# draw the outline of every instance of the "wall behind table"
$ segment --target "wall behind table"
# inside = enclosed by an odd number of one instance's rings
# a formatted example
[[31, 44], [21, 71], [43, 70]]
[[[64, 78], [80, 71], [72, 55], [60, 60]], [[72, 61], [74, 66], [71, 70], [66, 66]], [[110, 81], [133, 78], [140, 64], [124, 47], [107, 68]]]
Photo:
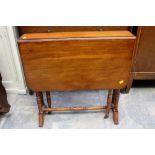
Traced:
[[18, 35], [17, 34], [16, 28], [11, 26], [0, 26], [0, 70], [3, 80], [3, 84], [7, 92], [7, 93], [11, 93], [26, 94], [27, 87], [26, 89], [26, 87], [22, 69], [18, 48], [16, 40]]

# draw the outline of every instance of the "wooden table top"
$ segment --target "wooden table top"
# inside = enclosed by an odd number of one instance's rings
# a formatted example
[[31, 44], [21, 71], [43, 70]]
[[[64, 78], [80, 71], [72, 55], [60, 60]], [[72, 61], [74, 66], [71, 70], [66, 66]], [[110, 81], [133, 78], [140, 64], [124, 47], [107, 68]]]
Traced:
[[35, 91], [62, 90], [80, 90], [115, 89], [120, 89], [125, 87], [128, 82], [132, 64], [133, 52], [135, 41], [135, 36], [128, 31], [113, 31], [93, 32], [87, 31], [89, 32], [72, 32], [50, 33], [24, 34], [18, 41], [19, 49], [24, 69], [24, 71], [28, 87]]
[[85, 31], [83, 32], [62, 32], [46, 33], [39, 33], [25, 34], [20, 37], [18, 41], [19, 42], [23, 42], [25, 40], [32, 40], [36, 39], [34, 40], [40, 39], [38, 40], [45, 39], [60, 39], [81, 38], [111, 38], [120, 37], [121, 39], [124, 38], [130, 38], [132, 39], [136, 37], [129, 31]]

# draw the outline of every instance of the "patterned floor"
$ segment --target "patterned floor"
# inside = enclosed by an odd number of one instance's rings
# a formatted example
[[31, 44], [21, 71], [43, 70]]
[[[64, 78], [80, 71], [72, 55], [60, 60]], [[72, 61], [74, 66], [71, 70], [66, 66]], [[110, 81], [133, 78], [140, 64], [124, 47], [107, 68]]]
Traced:
[[[61, 113], [56, 112], [50, 115], [46, 115], [45, 118], [44, 128], [68, 129], [88, 129], [121, 128], [125, 129], [128, 128], [155, 128], [155, 88], [132, 88], [129, 94], [121, 94], [119, 105], [120, 121], [119, 125], [114, 125], [112, 119], [112, 112], [109, 119], [104, 119], [104, 111], [94, 112], [65, 112]], [[11, 110], [8, 114], [0, 116], [0, 128], [15, 129], [21, 129], [30, 128], [28, 129], [38, 128], [37, 106], [36, 104], [35, 95], [31, 96], [30, 95], [26, 95], [8, 94], [8, 100], [11, 105]], [[101, 105], [105, 104], [107, 92], [105, 91], [78, 91], [74, 92], [53, 92], [52, 97], [54, 107], [72, 106], [93, 105]]]

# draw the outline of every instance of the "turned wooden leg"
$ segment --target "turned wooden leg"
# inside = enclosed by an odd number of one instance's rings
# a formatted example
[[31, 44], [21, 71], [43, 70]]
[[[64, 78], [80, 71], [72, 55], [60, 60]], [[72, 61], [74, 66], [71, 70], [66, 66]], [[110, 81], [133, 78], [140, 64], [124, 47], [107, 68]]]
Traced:
[[109, 113], [111, 109], [112, 97], [112, 92], [114, 92], [110, 89], [111, 90], [108, 90], [107, 103], [106, 109], [106, 113], [104, 117], [105, 119], [109, 117]]
[[44, 93], [40, 92], [41, 93], [41, 97], [42, 103], [45, 108], [47, 107], [44, 102], [43, 94]]
[[38, 113], [39, 119], [39, 127], [43, 127], [44, 119], [43, 105], [42, 98], [42, 93], [40, 92], [36, 92], [37, 104], [38, 104], [39, 114]]
[[112, 99], [112, 104], [111, 105], [113, 110], [115, 99], [115, 89], [113, 90]]
[[118, 105], [120, 93], [120, 90], [118, 89], [114, 91], [113, 96], [113, 118], [114, 124], [117, 124], [115, 125], [119, 124], [119, 120], [118, 111]]
[[[50, 91], [47, 91], [46, 93], [47, 103], [49, 108], [51, 108], [51, 103], [52, 105], [51, 98]], [[49, 115], [51, 112], [48, 112]]]

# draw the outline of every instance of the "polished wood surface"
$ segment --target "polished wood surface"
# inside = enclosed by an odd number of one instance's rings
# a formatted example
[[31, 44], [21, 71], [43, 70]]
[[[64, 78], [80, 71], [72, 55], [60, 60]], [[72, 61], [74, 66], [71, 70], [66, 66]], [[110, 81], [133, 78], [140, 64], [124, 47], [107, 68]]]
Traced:
[[111, 89], [109, 89], [108, 92], [107, 100], [106, 113], [104, 118], [108, 118], [109, 117], [109, 113], [111, 109], [112, 105], [111, 106], [112, 102], [112, 96], [113, 90]]
[[128, 93], [132, 85], [133, 80], [154, 80], [155, 78], [155, 26], [137, 26], [139, 27], [134, 29], [136, 30], [134, 32], [136, 36], [136, 44], [134, 54], [134, 59], [132, 71], [129, 82], [127, 86], [123, 92]]
[[49, 108], [51, 108], [51, 103], [52, 105], [50, 92], [49, 90], [48, 92], [46, 92], [47, 103]]
[[139, 39], [137, 51], [135, 59], [134, 69], [133, 73], [134, 79], [155, 79], [155, 26], [141, 26], [143, 27], [139, 27]]
[[129, 93], [131, 87], [134, 79], [135, 79], [135, 66], [136, 60], [135, 62], [136, 58], [139, 45], [140, 38], [141, 34], [141, 27], [134, 27], [133, 33], [135, 34], [136, 38], [134, 50], [133, 54], [134, 53], [132, 65], [131, 73], [130, 74], [130, 78], [129, 78], [127, 86], [125, 88], [121, 89], [121, 93]]
[[134, 79], [135, 80], [155, 80], [155, 73], [153, 72], [135, 72], [133, 73]]
[[44, 105], [42, 97], [42, 92], [36, 92], [36, 96], [38, 107], [39, 112], [38, 115], [39, 116], [38, 119], [39, 123], [39, 127], [42, 127], [44, 122], [44, 110], [43, 109]]
[[[118, 32], [113, 31], [110, 35], [104, 35], [96, 38], [96, 35], [94, 34], [95, 37], [83, 38], [81, 35], [78, 39], [74, 37], [70, 39], [60, 39], [62, 38], [52, 40], [52, 39], [42, 41], [42, 40], [38, 42], [38, 39], [34, 39], [30, 42], [28, 38], [26, 39], [19, 39], [19, 45], [20, 53], [23, 64], [26, 79], [28, 87], [34, 91], [67, 90], [80, 90], [103, 89], [120, 89], [126, 86], [129, 79], [131, 69], [133, 53], [135, 38], [130, 32], [122, 31], [123, 32], [118, 31]], [[121, 35], [124, 38], [120, 38], [120, 33]], [[116, 33], [119, 35], [117, 39]], [[115, 37], [113, 39], [113, 33]], [[124, 36], [121, 34], [124, 33]]]
[[122, 40], [124, 38], [135, 39], [135, 37], [131, 32], [127, 31], [104, 31], [100, 32], [96, 31], [87, 31], [83, 32], [65, 32], [49, 33], [39, 33], [25, 34], [20, 37], [18, 41], [19, 42], [25, 42], [25, 40], [29, 41], [30, 40], [36, 40], [34, 41], [38, 40], [40, 41], [44, 39], [50, 40], [55, 39], [66, 39], [71, 38], [69, 39], [74, 38], [101, 38], [106, 39], [110, 37], [110, 38], [119, 39], [119, 36]]
[[20, 26], [18, 27], [20, 35], [27, 33], [39, 33], [56, 32], [70, 32], [87, 31], [101, 31], [122, 30], [128, 30], [129, 28], [129, 26]]
[[[134, 35], [135, 34], [137, 33], [137, 38], [139, 38], [139, 40], [137, 42], [137, 52], [135, 52], [135, 59], [133, 67], [133, 79], [138, 79], [142, 80], [146, 79], [147, 80], [151, 79], [155, 79], [155, 70], [154, 61], [155, 54], [154, 50], [155, 48], [154, 46], [155, 26], [138, 26], [138, 33], [137, 32], [137, 26], [134, 26], [133, 31]], [[127, 30], [131, 28], [128, 26], [21, 26], [19, 27], [18, 27], [20, 34], [31, 33], [38, 33], [57, 32], [76, 32], [93, 31], [97, 31], [101, 32], [105, 31], [114, 30], [112, 31], [119, 30], [117, 31], [123, 30]], [[132, 84], [132, 82], [131, 81], [128, 85], [128, 91]]]
[[106, 106], [81, 106], [79, 107], [70, 107], [56, 108], [44, 108], [44, 111], [47, 112], [52, 112], [57, 111], [58, 112], [71, 111], [75, 111], [90, 110], [97, 110], [106, 109]]
[[[39, 122], [39, 126], [42, 127], [44, 123], [44, 113], [48, 113], [56, 111], [69, 111], [92, 110], [100, 110], [105, 109], [106, 113], [104, 118], [108, 118], [111, 108], [113, 112], [113, 118], [114, 124], [118, 124], [118, 102], [120, 93], [120, 89], [125, 87], [129, 81], [133, 59], [134, 53], [133, 53], [135, 45], [135, 36], [128, 31], [108, 31], [100, 32], [96, 31], [92, 32], [88, 31], [89, 32], [75, 32], [51, 33], [25, 34], [20, 37], [18, 41], [20, 53], [24, 69], [27, 84], [30, 89], [36, 92], [36, 94], [39, 112], [38, 116]], [[51, 98], [50, 91], [55, 90], [93, 90], [96, 89], [109, 89], [108, 93], [107, 102], [107, 106], [99, 106], [87, 107], [83, 106], [79, 107], [75, 107], [53, 108]], [[48, 107], [44, 104], [42, 91], [46, 91], [46, 96]]]
[[113, 109], [113, 118], [114, 124], [119, 124], [119, 117], [118, 106], [120, 94], [120, 90], [118, 89], [117, 89], [113, 91], [113, 103], [112, 101], [113, 106], [112, 111]]

